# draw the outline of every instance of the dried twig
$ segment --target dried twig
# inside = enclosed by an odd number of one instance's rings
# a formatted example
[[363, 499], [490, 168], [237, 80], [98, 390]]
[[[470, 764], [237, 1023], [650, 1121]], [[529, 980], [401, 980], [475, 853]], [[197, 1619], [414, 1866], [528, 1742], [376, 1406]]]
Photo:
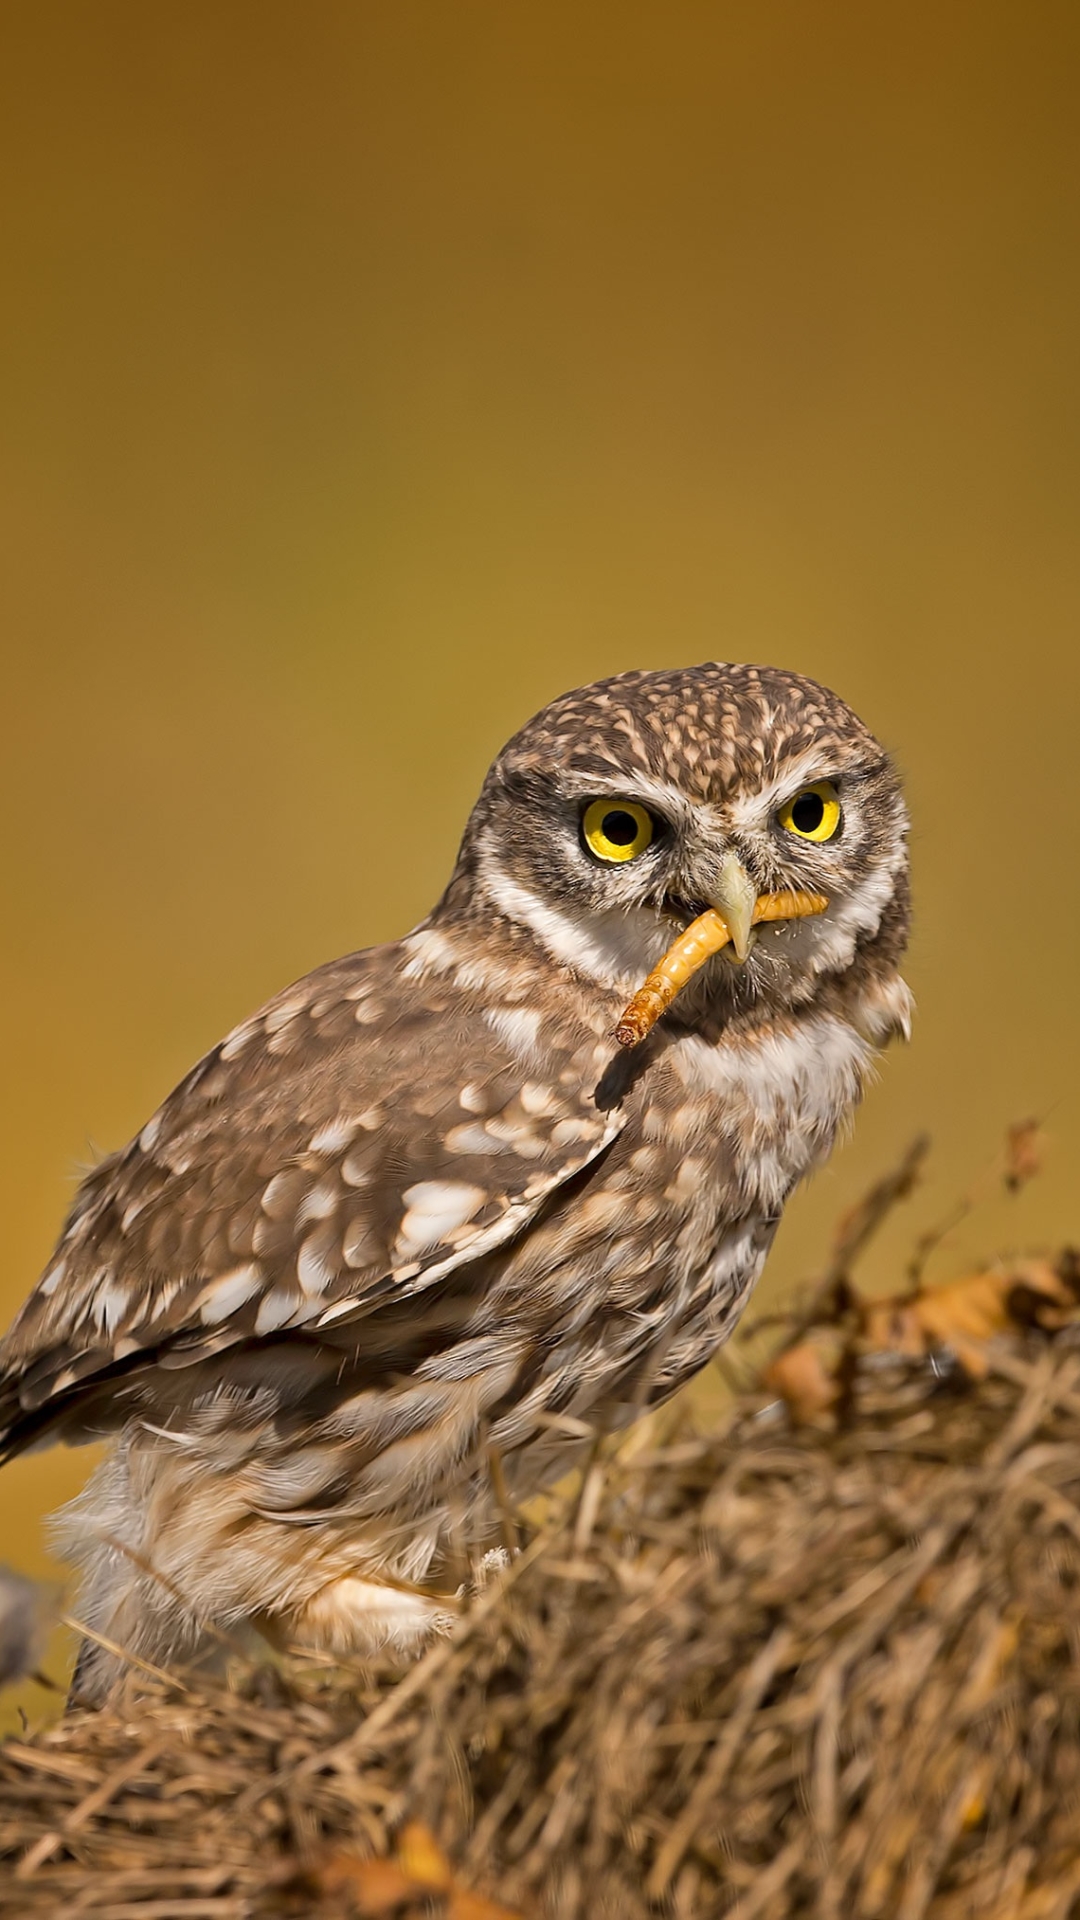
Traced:
[[840, 1218], [827, 1266], [797, 1310], [756, 1317], [741, 1328], [738, 1338], [750, 1340], [770, 1325], [783, 1325], [786, 1330], [780, 1351], [798, 1343], [813, 1326], [838, 1323], [854, 1300], [853, 1271], [855, 1263], [895, 1206], [910, 1196], [918, 1181], [931, 1144], [929, 1134], [922, 1133], [913, 1139], [894, 1168], [876, 1181], [859, 1202]]

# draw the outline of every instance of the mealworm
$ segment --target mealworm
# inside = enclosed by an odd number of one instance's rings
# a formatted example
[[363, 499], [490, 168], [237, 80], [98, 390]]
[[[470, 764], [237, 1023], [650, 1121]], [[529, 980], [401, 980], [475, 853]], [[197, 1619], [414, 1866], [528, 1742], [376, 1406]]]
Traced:
[[[729, 943], [730, 935], [721, 914], [711, 908], [692, 922], [671, 946], [625, 1008], [614, 1034], [620, 1046], [631, 1047], [642, 1041], [688, 981], [710, 957]], [[755, 924], [821, 913], [829, 903], [824, 895], [799, 890], [760, 895], [751, 918]]]

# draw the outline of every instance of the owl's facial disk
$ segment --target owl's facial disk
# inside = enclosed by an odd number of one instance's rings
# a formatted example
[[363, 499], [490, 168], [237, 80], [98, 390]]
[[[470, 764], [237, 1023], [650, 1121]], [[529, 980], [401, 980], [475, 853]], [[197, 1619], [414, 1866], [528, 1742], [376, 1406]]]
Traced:
[[[685, 989], [687, 1009], [706, 1000], [735, 1006], [764, 1000], [793, 1006], [808, 998], [822, 973], [841, 971], [851, 963], [858, 943], [875, 932], [904, 865], [903, 810], [890, 773], [822, 761], [813, 758], [728, 801], [697, 802], [675, 786], [624, 776], [599, 792], [596, 776], [512, 782], [493, 799], [478, 845], [481, 884], [496, 908], [529, 929], [556, 960], [609, 989], [632, 994], [687, 928], [711, 907], [721, 914], [731, 944], [704, 963]], [[758, 904], [786, 895], [797, 902], [789, 916], [771, 920]]]
[[[471, 822], [445, 906], [483, 918], [492, 911], [526, 931], [557, 963], [612, 993], [630, 997], [695, 920], [713, 908], [732, 936], [724, 951], [706, 957], [678, 994], [678, 1020], [712, 1019], [767, 1004], [782, 1009], [807, 1002], [823, 976], [844, 972], [887, 922], [897, 954], [906, 928], [906, 817], [895, 771], [875, 739], [839, 698], [809, 680], [777, 669], [711, 664], [665, 673], [632, 673], [565, 695], [528, 724], [493, 764]], [[814, 901], [816, 908], [760, 925], [759, 901], [781, 895]]]

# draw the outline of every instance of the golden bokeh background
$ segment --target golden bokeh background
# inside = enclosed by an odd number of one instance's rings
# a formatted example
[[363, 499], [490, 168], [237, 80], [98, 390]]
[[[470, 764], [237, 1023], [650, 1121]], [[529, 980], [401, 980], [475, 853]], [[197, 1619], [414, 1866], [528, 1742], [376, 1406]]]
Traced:
[[[125, 1141], [198, 1054], [277, 987], [332, 954], [398, 934], [433, 901], [489, 757], [528, 714], [564, 688], [619, 669], [719, 657], [782, 662], [836, 685], [893, 748], [907, 774], [913, 813], [918, 922], [909, 971], [921, 1006], [913, 1047], [890, 1060], [848, 1146], [791, 1209], [770, 1270], [773, 1290], [814, 1269], [834, 1215], [925, 1124], [937, 1141], [931, 1181], [868, 1264], [877, 1280], [991, 1155], [1007, 1121], [1037, 1112], [1053, 1137], [1046, 1175], [1018, 1201], [992, 1200], [941, 1249], [942, 1277], [985, 1250], [1080, 1235], [1076, 880], [1080, 435], [1080, 116], [1076, 113], [1080, 14], [1072, 0], [868, 7], [855, 0], [509, 5], [502, 1], [189, 0], [185, 6], [42, 4], [7, 11], [0, 74], [0, 461], [4, 676], [0, 1308], [13, 1310], [45, 1262], [80, 1163]], [[45, 1567], [40, 1515], [81, 1482], [88, 1457], [54, 1452], [15, 1463], [0, 1477], [1, 1559]]]

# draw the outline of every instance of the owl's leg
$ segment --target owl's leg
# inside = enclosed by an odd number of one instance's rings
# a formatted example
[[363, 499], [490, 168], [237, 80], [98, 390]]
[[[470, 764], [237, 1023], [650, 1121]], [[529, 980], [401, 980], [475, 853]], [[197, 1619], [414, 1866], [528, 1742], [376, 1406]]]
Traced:
[[99, 1704], [108, 1699], [129, 1670], [143, 1663], [158, 1668], [221, 1667], [236, 1641], [249, 1645], [255, 1631], [278, 1647], [306, 1647], [343, 1659], [364, 1659], [385, 1648], [409, 1654], [449, 1627], [456, 1616], [455, 1597], [423, 1583], [435, 1551], [436, 1531], [420, 1526], [398, 1565], [377, 1535], [351, 1534], [334, 1523], [298, 1525], [252, 1514], [242, 1476], [209, 1470], [200, 1449], [149, 1440], [135, 1429], [121, 1438], [62, 1517], [56, 1533], [63, 1552], [82, 1573], [74, 1613], [94, 1634], [80, 1653], [73, 1693], [81, 1704]]
[[110, 1674], [101, 1672], [103, 1664], [109, 1658], [98, 1644], [85, 1637], [80, 1644], [68, 1689], [65, 1707], [67, 1713], [86, 1705], [99, 1704], [110, 1685]]
[[454, 1596], [434, 1594], [404, 1582], [392, 1582], [350, 1573], [329, 1581], [296, 1610], [258, 1619], [259, 1628], [275, 1643], [315, 1649], [342, 1658], [363, 1658], [388, 1647], [403, 1653], [413, 1653], [431, 1637], [448, 1632], [458, 1614]]

